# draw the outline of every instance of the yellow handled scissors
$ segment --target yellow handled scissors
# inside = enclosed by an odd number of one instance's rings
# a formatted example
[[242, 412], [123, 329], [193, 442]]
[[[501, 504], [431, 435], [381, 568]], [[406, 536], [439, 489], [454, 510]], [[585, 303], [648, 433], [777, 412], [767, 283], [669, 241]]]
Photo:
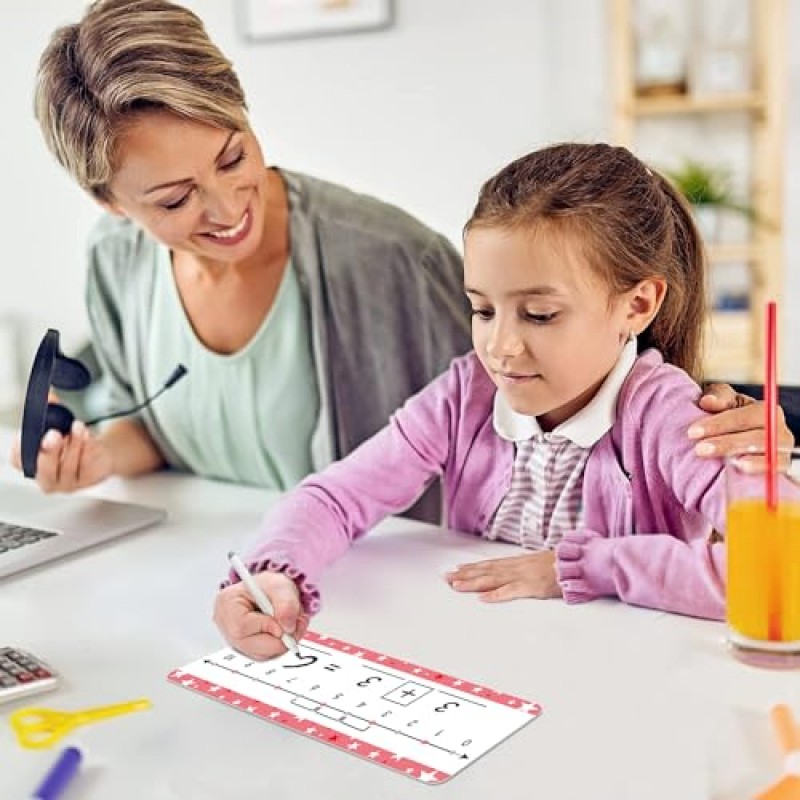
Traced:
[[68, 712], [45, 708], [33, 707], [19, 709], [10, 716], [10, 723], [18, 741], [24, 747], [34, 749], [50, 747], [76, 727], [120, 715], [151, 708], [151, 702], [144, 697], [136, 700], [123, 703]]

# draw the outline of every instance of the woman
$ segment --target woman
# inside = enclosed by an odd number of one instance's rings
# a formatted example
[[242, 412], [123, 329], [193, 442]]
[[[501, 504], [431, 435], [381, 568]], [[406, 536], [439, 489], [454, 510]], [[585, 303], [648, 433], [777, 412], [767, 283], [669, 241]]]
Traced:
[[[395, 408], [469, 348], [469, 329], [460, 258], [448, 241], [393, 206], [305, 176], [266, 166], [259, 143], [248, 123], [244, 94], [230, 63], [209, 39], [198, 16], [165, 0], [101, 0], [90, 6], [80, 23], [56, 30], [40, 61], [35, 110], [49, 149], [79, 184], [108, 211], [90, 240], [87, 302], [94, 342], [112, 409], [134, 406], [154, 392], [179, 361], [188, 367], [189, 376], [134, 419], [116, 421], [94, 436], [79, 422], [65, 438], [53, 430], [45, 435], [37, 463], [37, 481], [45, 491], [67, 491], [89, 486], [113, 474], [131, 476], [170, 466], [221, 479], [282, 489], [347, 453], [381, 427]], [[707, 435], [726, 434], [719, 446], [761, 439], [761, 411], [750, 405], [717, 417]], [[705, 401], [710, 411], [735, 406], [736, 398], [727, 386]]]

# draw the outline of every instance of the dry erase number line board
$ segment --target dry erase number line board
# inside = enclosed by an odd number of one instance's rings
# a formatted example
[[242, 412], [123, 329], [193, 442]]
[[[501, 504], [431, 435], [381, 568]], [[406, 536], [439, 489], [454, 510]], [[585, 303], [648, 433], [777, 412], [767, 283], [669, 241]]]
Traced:
[[308, 632], [300, 645], [302, 659], [290, 654], [265, 662], [254, 662], [228, 647], [171, 672], [169, 681], [426, 783], [440, 783], [452, 777], [542, 713], [538, 704], [324, 635]]

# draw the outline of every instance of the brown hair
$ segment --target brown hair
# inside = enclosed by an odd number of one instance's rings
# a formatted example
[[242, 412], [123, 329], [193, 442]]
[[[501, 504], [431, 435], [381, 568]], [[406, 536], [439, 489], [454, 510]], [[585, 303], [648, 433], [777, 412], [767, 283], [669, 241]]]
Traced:
[[115, 170], [115, 155], [119, 138], [135, 115], [151, 110], [161, 110], [211, 125], [240, 131], [247, 125], [245, 96], [231, 64], [209, 38], [199, 17], [189, 10], [165, 0], [99, 0], [90, 5], [80, 22], [56, 29], [40, 59], [35, 96], [35, 112], [49, 150], [82, 187], [100, 200], [111, 200], [109, 185]]
[[606, 282], [612, 295], [628, 291], [646, 278], [660, 276], [666, 281], [667, 289], [663, 304], [650, 326], [638, 336], [639, 351], [655, 346], [666, 360], [698, 378], [703, 328], [706, 315], [706, 270], [704, 249], [687, 202], [662, 176], [648, 168], [627, 149], [603, 144], [559, 144], [533, 152], [509, 164], [482, 186], [476, 207], [465, 227], [465, 233], [474, 227], [526, 228], [534, 232], [541, 227], [581, 243], [583, 253], [596, 273]]

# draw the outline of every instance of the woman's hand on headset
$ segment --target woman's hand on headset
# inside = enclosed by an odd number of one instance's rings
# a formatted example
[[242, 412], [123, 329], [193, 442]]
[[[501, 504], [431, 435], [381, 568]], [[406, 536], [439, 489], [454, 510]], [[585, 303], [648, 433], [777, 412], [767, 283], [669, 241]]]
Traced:
[[[113, 471], [112, 455], [108, 447], [103, 441], [92, 435], [84, 423], [77, 420], [73, 422], [69, 435], [64, 436], [58, 430], [52, 429], [46, 432], [42, 440], [37, 460], [36, 482], [45, 493], [69, 492], [95, 485], [111, 475]], [[19, 436], [12, 447], [11, 462], [14, 467], [21, 470], [21, 456], [20, 439]]]

